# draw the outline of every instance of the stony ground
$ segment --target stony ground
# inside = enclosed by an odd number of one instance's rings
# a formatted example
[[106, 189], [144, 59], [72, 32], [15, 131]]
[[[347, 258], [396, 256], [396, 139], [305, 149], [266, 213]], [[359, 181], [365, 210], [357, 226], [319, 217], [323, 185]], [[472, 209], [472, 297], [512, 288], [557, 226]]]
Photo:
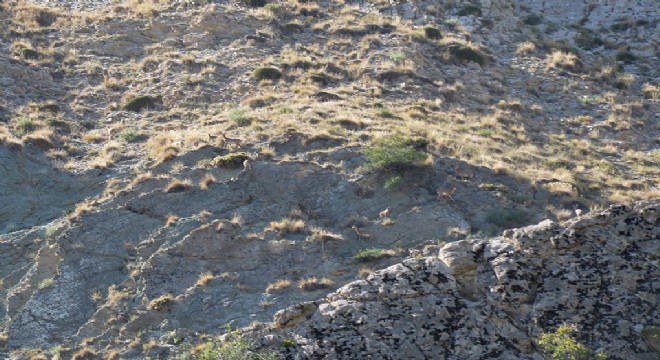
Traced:
[[[622, 202], [660, 198], [660, 110], [658, 106], [658, 10], [653, 1], [620, 1], [592, 6], [586, 1], [453, 2], [321, 1], [276, 1], [257, 9], [236, 1], [10, 1], [0, 5], [0, 86], [0, 357], [63, 353], [64, 358], [82, 347], [127, 358], [164, 357], [172, 350], [173, 333], [218, 335], [228, 323], [238, 326], [270, 321], [279, 308], [317, 299], [358, 278], [410, 256], [433, 256], [445, 242], [500, 234], [502, 230], [551, 219], [559, 222]], [[420, 160], [372, 170], [368, 152], [393, 133], [409, 141], [409, 150], [424, 154]], [[133, 111], [125, 105], [144, 95], [146, 107]], [[258, 78], [255, 70], [273, 68], [270, 78]]]

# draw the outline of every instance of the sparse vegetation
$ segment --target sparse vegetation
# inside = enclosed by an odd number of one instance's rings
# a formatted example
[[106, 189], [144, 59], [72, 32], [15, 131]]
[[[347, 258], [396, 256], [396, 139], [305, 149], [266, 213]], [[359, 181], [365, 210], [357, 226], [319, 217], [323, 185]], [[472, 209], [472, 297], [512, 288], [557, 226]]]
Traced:
[[138, 112], [143, 109], [147, 109], [155, 107], [157, 100], [153, 97], [145, 95], [141, 95], [132, 98], [123, 106], [123, 110], [130, 111]]
[[281, 78], [282, 77], [282, 73], [279, 69], [272, 67], [262, 67], [254, 70], [253, 75], [254, 78], [259, 81], [262, 80], [276, 80]]
[[542, 334], [538, 342], [542, 349], [547, 353], [555, 360], [587, 360], [591, 359], [598, 360], [604, 360], [609, 357], [603, 353], [595, 353], [576, 341], [573, 336], [576, 330], [574, 326], [565, 324], [558, 327], [556, 331], [552, 333], [546, 333]]
[[365, 168], [367, 170], [392, 170], [402, 169], [418, 165], [427, 158], [427, 154], [422, 150], [427, 142], [423, 139], [415, 139], [401, 135], [393, 135], [378, 139], [374, 142], [373, 146], [362, 151], [367, 161]]
[[425, 27], [424, 28], [424, 33], [427, 38], [435, 40], [443, 38], [442, 37], [442, 35], [439, 29], [436, 28], [431, 26], [427, 26]]
[[223, 339], [218, 338], [199, 345], [194, 348], [194, 352], [185, 352], [176, 359], [213, 360], [277, 360], [276, 353], [262, 352], [257, 352], [252, 350], [252, 346], [249, 341], [244, 338], [238, 331], [232, 330], [227, 325], [227, 333]]
[[453, 59], [461, 61], [469, 61], [478, 63], [480, 65], [484, 65], [486, 60], [485, 56], [479, 51], [469, 46], [458, 44], [453, 44], [448, 46], [449, 51]]
[[192, 187], [192, 183], [191, 181], [186, 179], [187, 180], [174, 179], [165, 187], [163, 191], [167, 193], [174, 193], [183, 192], [191, 188]]
[[395, 256], [396, 254], [395, 250], [387, 249], [369, 248], [358, 251], [353, 257], [353, 260], [357, 262], [369, 262], [377, 260], [382, 258]]
[[130, 143], [131, 142], [136, 142], [142, 140], [143, 136], [138, 132], [136, 130], [128, 129], [129, 130], [125, 130], [119, 134], [119, 137], [123, 140]]
[[279, 280], [274, 283], [269, 284], [265, 290], [266, 293], [271, 294], [275, 294], [283, 292], [291, 286], [291, 281], [287, 279], [281, 279], [283, 280]]
[[547, 64], [548, 68], [559, 68], [575, 72], [580, 70], [582, 66], [582, 63], [578, 57], [573, 53], [566, 52], [560, 51], [554, 51], [547, 57]]
[[467, 4], [460, 9], [458, 13], [459, 16], [466, 16], [471, 15], [479, 17], [482, 16], [482, 12], [480, 8], [480, 7], [477, 6], [472, 4]]
[[38, 51], [28, 48], [24, 48], [20, 50], [20, 54], [23, 59], [30, 60], [34, 60], [39, 59], [40, 55]]
[[200, 276], [196, 282], [196, 286], [202, 287], [207, 286], [210, 282], [214, 280], [215, 276], [210, 272], [206, 272]]
[[529, 212], [523, 208], [503, 208], [501, 209], [493, 210], [486, 216], [486, 220], [490, 223], [495, 225], [501, 228], [507, 228], [518, 227], [524, 225], [528, 220], [530, 216]]
[[[0, 266], [9, 276], [0, 286], [13, 313], [0, 320], [8, 338], [19, 334], [24, 310], [67, 289], [70, 270], [51, 261], [81, 255], [88, 263], [107, 261], [112, 270], [81, 290], [84, 343], [101, 357], [171, 357], [180, 341], [192, 341], [187, 358], [218, 356], [222, 341], [213, 337], [218, 320], [247, 324], [236, 310], [249, 307], [257, 320], [282, 308], [280, 302], [318, 299], [357, 276], [361, 278], [396, 260], [387, 257], [438, 253], [432, 232], [450, 241], [482, 237], [549, 218], [564, 221], [580, 218], [575, 209], [606, 208], [614, 202], [660, 198], [657, 118], [659, 94], [654, 50], [647, 37], [658, 23], [653, 19], [604, 17], [600, 2], [590, 2], [580, 23], [564, 21], [556, 12], [537, 13], [538, 7], [473, 1], [414, 2], [285, 0], [193, 1], [153, 0], [89, 1], [65, 11], [50, 1], [11, 0], [0, 5], [0, 39], [7, 49], [0, 57], [0, 178], [9, 207], [0, 218], [0, 232], [14, 244]], [[166, 335], [170, 307], [180, 321], [192, 303], [204, 312], [190, 311], [189, 330]], [[172, 294], [152, 311], [145, 311], [163, 291]], [[34, 349], [34, 358], [58, 357], [44, 349]], [[59, 333], [67, 344], [76, 328]], [[77, 348], [63, 350], [59, 357], [69, 359]], [[308, 343], [277, 351], [297, 352]], [[281, 338], [275, 338], [267, 346], [279, 347]], [[37, 261], [39, 269], [21, 275]], [[194, 334], [198, 326], [212, 334]], [[640, 336], [637, 324], [631, 336]]]
[[316, 277], [313, 277], [300, 280], [297, 286], [304, 291], [314, 291], [328, 288], [334, 285], [333, 281], [327, 278], [320, 279]]
[[39, 282], [38, 287], [39, 290], [50, 288], [53, 286], [55, 282], [53, 278], [47, 278], [49, 279], [45, 279]]
[[215, 167], [226, 168], [239, 168], [243, 167], [243, 162], [246, 160], [251, 160], [251, 157], [247, 153], [241, 152], [236, 153], [231, 153], [227, 155], [214, 158], [211, 162], [211, 165]]
[[235, 123], [239, 126], [247, 126], [251, 124], [252, 120], [252, 118], [248, 115], [248, 111], [245, 109], [235, 109], [231, 111], [230, 111], [228, 116], [231, 121]]
[[543, 17], [537, 14], [532, 14], [528, 16], [523, 20], [523, 22], [524, 24], [533, 26], [541, 24], [543, 19], [541, 18]]
[[24, 117], [19, 117], [16, 121], [16, 125], [17, 131], [19, 134], [26, 133], [30, 132], [36, 129], [36, 124], [35, 122], [32, 118], [23, 116]]
[[169, 310], [173, 304], [174, 304], [175, 300], [170, 294], [165, 294], [149, 302], [148, 307], [150, 310], [161, 311], [169, 311]]
[[300, 233], [305, 227], [305, 223], [302, 219], [297, 219], [285, 218], [280, 221], [276, 221], [270, 222], [270, 229], [279, 232], [283, 234], [287, 234]]

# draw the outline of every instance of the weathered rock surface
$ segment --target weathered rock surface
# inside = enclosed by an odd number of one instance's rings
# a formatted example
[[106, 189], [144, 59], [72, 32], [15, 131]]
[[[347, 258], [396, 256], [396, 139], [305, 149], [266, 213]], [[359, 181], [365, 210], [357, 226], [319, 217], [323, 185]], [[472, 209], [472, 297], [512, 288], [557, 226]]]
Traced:
[[37, 225], [43, 225], [61, 216], [64, 211], [72, 210], [78, 202], [87, 197], [97, 195], [102, 189], [102, 184], [106, 179], [99, 176], [98, 171], [92, 171], [85, 174], [74, 174], [64, 171], [59, 171], [53, 168], [52, 161], [37, 146], [4, 146], [0, 144], [0, 234]]
[[280, 349], [283, 339], [294, 339], [297, 345], [286, 349], [286, 358], [327, 359], [541, 359], [533, 340], [541, 333], [551, 331], [563, 323], [577, 324], [578, 340], [592, 350], [605, 351], [613, 359], [654, 359], [658, 356], [639, 334], [642, 329], [659, 323], [660, 271], [658, 264], [660, 249], [660, 202], [654, 201], [625, 206], [619, 205], [560, 225], [549, 220], [533, 226], [507, 231], [504, 236], [486, 240], [464, 240], [449, 244], [440, 250], [439, 257], [410, 259], [375, 273], [367, 278], [346, 285], [324, 299], [295, 306], [277, 313], [274, 320], [275, 329], [254, 331], [253, 335], [264, 345]]

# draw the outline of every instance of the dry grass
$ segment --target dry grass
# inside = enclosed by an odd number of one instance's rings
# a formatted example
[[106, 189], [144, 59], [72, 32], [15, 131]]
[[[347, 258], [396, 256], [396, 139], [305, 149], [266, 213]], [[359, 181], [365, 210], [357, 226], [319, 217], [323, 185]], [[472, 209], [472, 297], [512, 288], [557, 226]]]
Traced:
[[269, 229], [275, 231], [279, 232], [283, 234], [290, 234], [299, 233], [303, 231], [305, 227], [305, 223], [302, 219], [298, 219], [285, 218], [280, 221], [274, 221], [270, 222]]
[[334, 285], [334, 283], [331, 279], [325, 278], [320, 279], [316, 277], [310, 277], [312, 278], [301, 279], [298, 283], [298, 287], [304, 291], [314, 291], [328, 288]]
[[156, 16], [159, 12], [163, 10], [174, 2], [173, 0], [147, 0], [149, 1], [141, 0], [124, 0], [123, 6], [135, 15], [150, 18]]
[[287, 279], [282, 279], [280, 280], [279, 280], [274, 283], [269, 284], [265, 290], [266, 293], [270, 294], [274, 294], [281, 293], [287, 289], [292, 285], [291, 281]]
[[201, 179], [199, 183], [199, 187], [203, 190], [207, 190], [211, 184], [215, 182], [216, 180], [216, 178], [211, 174], [207, 174]]
[[642, 92], [643, 94], [645, 99], [650, 99], [656, 101], [660, 98], [660, 86], [649, 83], [645, 83], [642, 87]]
[[215, 279], [215, 277], [211, 272], [207, 272], [205, 273], [200, 275], [200, 276], [196, 282], [195, 285], [199, 287], [203, 287], [208, 285], [211, 281]]
[[163, 190], [164, 192], [169, 193], [175, 193], [182, 192], [186, 191], [192, 187], [192, 182], [188, 179], [182, 180], [178, 179], [174, 179], [169, 183], [167, 184]]
[[522, 43], [519, 43], [516, 49], [516, 54], [519, 55], [526, 55], [536, 50], [536, 46], [533, 42], [527, 41]]
[[579, 58], [574, 54], [561, 51], [555, 50], [548, 55], [547, 60], [547, 65], [548, 69], [552, 69], [559, 68], [575, 72], [581, 69], [581, 62]]
[[166, 217], [166, 226], [169, 227], [174, 226], [176, 223], [178, 218], [176, 215], [172, 214], [168, 214]]
[[243, 226], [245, 222], [242, 216], [243, 215], [237, 214], [235, 213], [230, 220], [230, 223], [235, 226], [240, 227], [242, 227]]

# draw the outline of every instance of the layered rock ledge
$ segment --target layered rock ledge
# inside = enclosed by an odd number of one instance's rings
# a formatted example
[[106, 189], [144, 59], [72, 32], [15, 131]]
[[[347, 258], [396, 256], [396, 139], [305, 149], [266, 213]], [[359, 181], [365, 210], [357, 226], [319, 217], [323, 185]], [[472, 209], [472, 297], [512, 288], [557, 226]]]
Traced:
[[[367, 279], [353, 282], [320, 300], [297, 305], [276, 313], [273, 327], [266, 329], [251, 329], [250, 335], [263, 346], [278, 349], [291, 359], [542, 359], [536, 341], [542, 332], [554, 331], [560, 324], [569, 323], [577, 326], [576, 339], [593, 351], [604, 351], [613, 359], [657, 359], [658, 354], [642, 335], [643, 330], [660, 324], [658, 305], [660, 290], [658, 259], [660, 252], [660, 200], [626, 206], [620, 205], [560, 224], [547, 220], [533, 226], [505, 231], [502, 236], [486, 240], [464, 240], [446, 245], [435, 258], [413, 258], [370, 275]], [[283, 343], [296, 345], [282, 348]]]

